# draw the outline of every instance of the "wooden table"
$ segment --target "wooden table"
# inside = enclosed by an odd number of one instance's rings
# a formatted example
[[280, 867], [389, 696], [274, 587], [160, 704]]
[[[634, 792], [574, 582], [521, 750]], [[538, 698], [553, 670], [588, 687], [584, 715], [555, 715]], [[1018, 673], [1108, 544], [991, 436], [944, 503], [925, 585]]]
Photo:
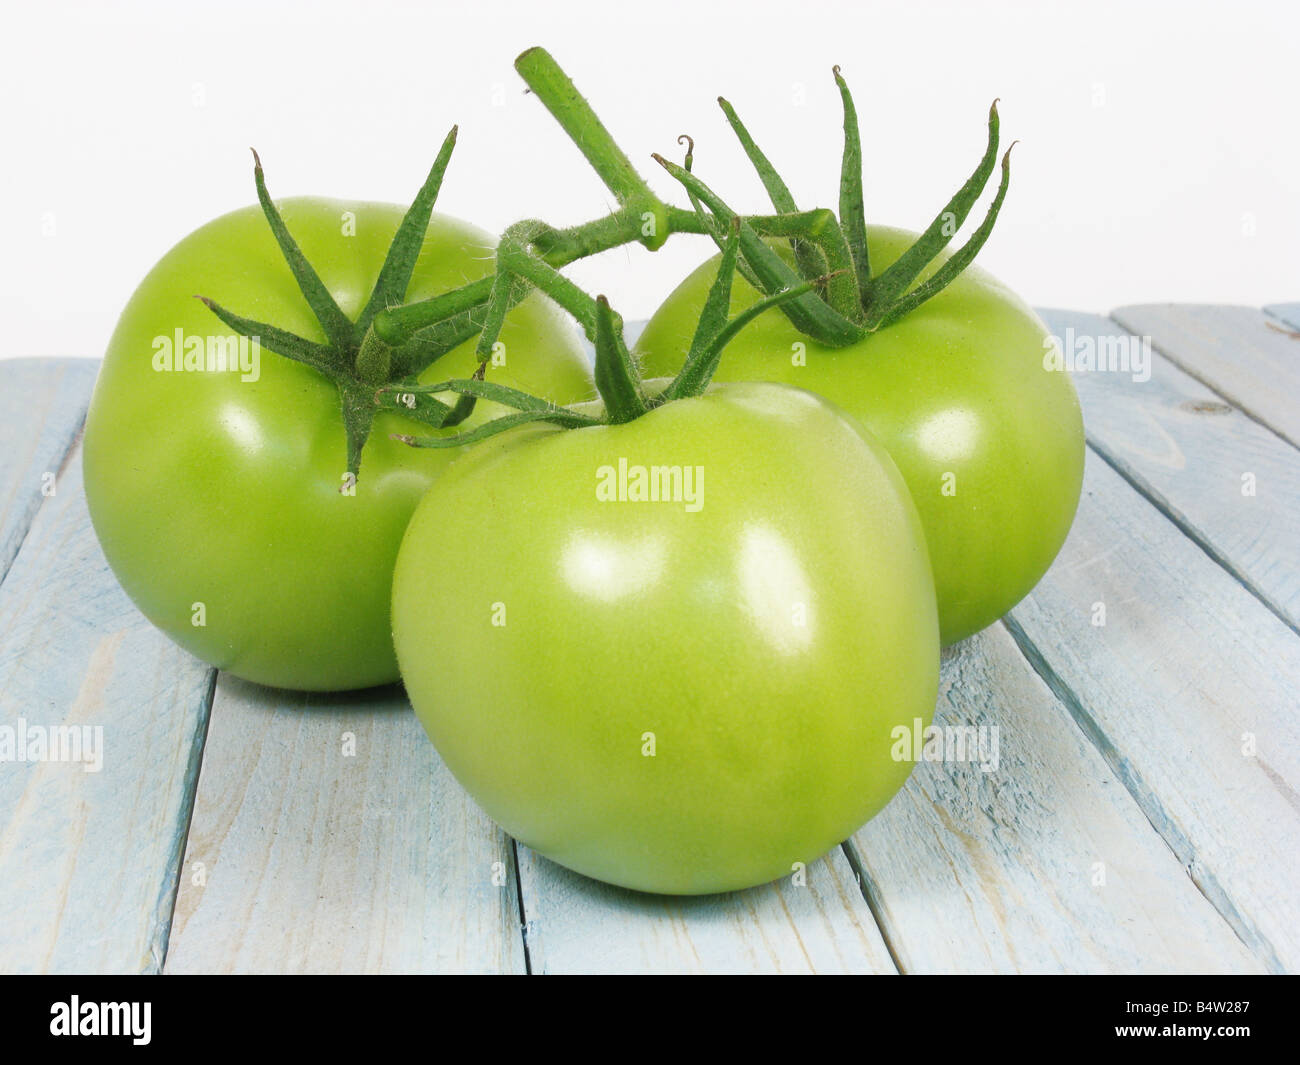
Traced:
[[1076, 373], [1090, 443], [1082, 503], [1069, 541], [1047, 578], [1006, 620], [945, 654], [937, 722], [999, 726], [999, 770], [988, 774], [969, 762], [923, 762], [891, 806], [795, 884], [787, 881], [732, 895], [684, 900], [638, 895], [578, 877], [513, 843], [476, 808], [441, 764], [397, 688], [325, 697], [262, 689], [217, 672], [179, 650], [138, 615], [109, 572], [86, 518], [78, 437], [97, 364], [84, 360], [27, 360], [0, 364], [0, 724], [102, 724], [106, 751], [100, 773], [60, 762], [0, 762], [0, 971], [508, 971], [1053, 972], [1300, 971], [1300, 337], [1300, 304], [1271, 307], [1139, 306], [1102, 316], [1044, 311], [1054, 333], [1078, 339], [1149, 336], [1155, 349], [1149, 381], [1113, 372]]

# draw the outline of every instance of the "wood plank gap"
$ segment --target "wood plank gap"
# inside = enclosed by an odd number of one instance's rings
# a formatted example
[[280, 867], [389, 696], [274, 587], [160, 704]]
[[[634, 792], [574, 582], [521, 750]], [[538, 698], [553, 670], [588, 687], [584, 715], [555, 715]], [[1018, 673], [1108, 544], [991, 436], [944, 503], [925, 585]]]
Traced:
[[[1242, 402], [1223, 390], [1221, 386], [1204, 376], [1193, 367], [1163, 348], [1153, 335], [1150, 340], [1152, 350], [1158, 353], [1180, 370], [1217, 395], [1235, 410], [1292, 448], [1300, 452], [1300, 442], [1292, 439], [1282, 431], [1265, 420]], [[1143, 334], [1137, 334], [1113, 314], [1106, 315], [1106, 320], [1130, 336], [1140, 339]]]
[[1293, 304], [1289, 305], [1270, 305], [1263, 308], [1265, 314], [1286, 326], [1291, 330], [1300, 331], [1300, 304]]
[[877, 886], [867, 871], [850, 837], [840, 845], [850, 866], [854, 873], [861, 893], [876, 924], [883, 942], [897, 971], [900, 975], [908, 973], [897, 950], [890, 928], [883, 917]]
[[[4, 566], [0, 570], [0, 587], [2, 587], [12, 568], [13, 561], [17, 558], [47, 498], [38, 494], [33, 504], [27, 509], [19, 526], [19, 534], [14, 543], [14, 552], [11, 558], [1, 560]], [[71, 457], [78, 450], [84, 429], [84, 410], [82, 418], [66, 449], [60, 459], [55, 478], [56, 484], [61, 483]]]
[[[1284, 430], [1266, 420], [1265, 416], [1260, 414], [1244, 399], [1240, 398], [1225, 390], [1226, 384], [1217, 383], [1204, 371], [1177, 355], [1160, 343], [1154, 335], [1135, 333], [1120, 315], [1126, 308], [1117, 308], [1105, 317], [1133, 336], [1149, 337], [1152, 350], [1160, 354], [1179, 369], [1219, 396], [1236, 410], [1294, 448], [1300, 449], [1300, 440], [1294, 439]], [[1258, 313], [1268, 316], [1261, 308]]]
[[519, 933], [521, 938], [525, 971], [525, 975], [534, 975], [527, 932], [527, 923], [526, 908], [524, 900], [524, 887], [520, 870], [519, 849], [517, 840], [507, 835], [510, 841], [512, 861], [512, 874], [515, 880]]
[[181, 879], [184, 874], [184, 862], [195, 805], [219, 672], [215, 668], [211, 670], [199, 734], [191, 750], [184, 779], [186, 793], [185, 828], [178, 838], [178, 846], [175, 853], [175, 875], [170, 885], [162, 884], [156, 909], [159, 932], [150, 953], [156, 960], [156, 966], [150, 969], [150, 973], [161, 973], [165, 965], [175, 913], [175, 905]]
[[1089, 435], [1086, 441], [1090, 449], [1212, 561], [1230, 575], [1288, 628], [1300, 637], [1300, 627], [1286, 613], [1284, 608], [1273, 600], [1249, 575], [1224, 554], [1180, 512], [1173, 508], [1169, 502], [1159, 496], [1152, 486], [1120, 459], [1107, 451], [1104, 446]]
[[1177, 828], [1169, 812], [1141, 778], [1140, 772], [1126, 764], [1100, 725], [1085, 708], [1071, 686], [1055, 671], [1036, 645], [1010, 614], [1001, 620], [1030, 666], [1045, 683], [1131, 795], [1146, 818], [1180, 863], [1195, 886], [1252, 953], [1274, 973], [1287, 973], [1274, 947], [1237, 908], [1214, 874], [1202, 865], [1200, 875], [1193, 871], [1197, 864], [1196, 847]]
[[[0, 586], [2, 586], [10, 570], [48, 497], [35, 491], [18, 520], [16, 531], [18, 535], [12, 540], [12, 552], [4, 552], [3, 539], [0, 540]], [[55, 477], [56, 485], [62, 483], [69, 464], [74, 454], [78, 454], [91, 394], [93, 375], [89, 379], [84, 392], [77, 401], [74, 427], [60, 455]], [[57, 371], [60, 367], [53, 365], [50, 370]], [[38, 360], [22, 360], [34, 363]]]

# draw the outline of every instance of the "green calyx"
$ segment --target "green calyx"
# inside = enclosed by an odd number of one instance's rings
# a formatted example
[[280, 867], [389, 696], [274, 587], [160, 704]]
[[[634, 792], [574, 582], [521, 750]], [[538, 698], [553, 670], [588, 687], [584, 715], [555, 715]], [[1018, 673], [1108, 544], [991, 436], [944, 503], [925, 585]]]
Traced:
[[[1001, 180], [983, 221], [963, 245], [920, 285], [917, 278], [942, 254], [977, 202], [997, 164], [999, 125], [996, 99], [989, 109], [987, 148], [973, 173], [909, 249], [885, 270], [873, 275], [868, 251], [862, 176], [862, 152], [857, 115], [851, 94], [838, 66], [832, 69], [842, 99], [844, 129], [838, 219], [828, 210], [800, 212], [785, 182], [725, 98], [718, 102], [777, 211], [775, 218], [750, 217], [742, 220], [742, 250], [747, 280], [766, 293], [784, 290], [797, 280], [813, 280], [831, 269], [841, 282], [820, 287], [806, 298], [791, 301], [782, 309], [801, 332], [831, 347], [846, 346], [894, 322], [943, 290], [971, 263], [991, 233], [1010, 184], [1010, 147], [1001, 159]], [[656, 155], [656, 159], [684, 188], [705, 229], [718, 241], [719, 221], [737, 214], [692, 172], [692, 154], [689, 150], [683, 167]], [[764, 238], [788, 238], [794, 261], [793, 267]]]
[[[475, 334], [482, 325], [465, 301], [451, 301], [450, 311], [428, 327], [391, 344], [372, 328], [377, 316], [388, 307], [400, 305], [405, 298], [435, 202], [456, 141], [457, 129], [452, 127], [426, 179], [398, 227], [366, 305], [355, 322], [347, 317], [297, 244], [267, 191], [261, 161], [254, 150], [254, 177], [259, 202], [298, 287], [320, 325], [327, 342], [317, 343], [274, 325], [246, 318], [206, 297], [199, 297], [223, 323], [243, 335], [258, 337], [262, 346], [288, 359], [308, 365], [333, 381], [338, 389], [347, 442], [347, 470], [356, 475], [375, 414], [386, 406], [375, 401], [376, 388], [409, 380], [442, 355]], [[402, 413], [436, 427], [447, 423], [457, 408], [429, 399], [411, 408], [403, 406]]]
[[529, 394], [475, 377], [414, 388], [415, 393], [426, 396], [449, 393], [473, 399], [486, 399], [511, 408], [515, 412], [486, 422], [469, 431], [431, 438], [394, 434], [394, 438], [416, 447], [441, 448], [467, 445], [527, 423], [544, 422], [566, 429], [625, 424], [666, 403], [699, 396], [709, 387], [725, 345], [755, 316], [811, 292], [817, 281], [804, 282], [760, 300], [733, 319], [728, 317], [732, 283], [739, 259], [740, 221], [735, 219], [723, 244], [723, 260], [706, 301], [684, 364], [669, 386], [656, 394], [649, 393], [623, 338], [623, 323], [603, 295], [592, 298], [566, 279], [562, 289], [541, 285], [587, 329], [595, 348], [595, 382], [603, 404], [602, 415], [560, 406]]

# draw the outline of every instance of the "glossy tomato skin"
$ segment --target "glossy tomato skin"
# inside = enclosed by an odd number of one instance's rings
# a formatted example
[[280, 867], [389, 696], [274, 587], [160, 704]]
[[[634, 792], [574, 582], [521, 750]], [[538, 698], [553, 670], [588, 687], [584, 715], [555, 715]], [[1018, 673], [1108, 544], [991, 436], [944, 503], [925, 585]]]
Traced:
[[[447, 765], [485, 810], [516, 838], [571, 869], [617, 885], [659, 893], [694, 894], [743, 888], [790, 874], [851, 835], [898, 791], [912, 766], [892, 758], [891, 728], [929, 722], [937, 687], [938, 635], [932, 582], [919, 521], [899, 474], [882, 447], [835, 408], [804, 391], [766, 384], [735, 384], [661, 407], [626, 425], [566, 431], [526, 430], [490, 441], [459, 459], [424, 499], [407, 530], [394, 577], [394, 635], [403, 675], [414, 708]], [[701, 504], [599, 500], [596, 485], [622, 460], [635, 467], [703, 468]]]
[[[336, 387], [314, 370], [261, 349], [256, 381], [228, 372], [155, 370], [156, 338], [232, 335], [194, 295], [203, 294], [241, 314], [322, 342], [324, 338], [289, 271], [259, 208], [249, 207], [218, 218], [181, 241], [150, 272], [130, 300], [111, 339], [90, 405], [84, 437], [84, 466], [90, 515], [107, 559], [131, 599], [153, 623], [202, 660], [261, 684], [311, 690], [353, 689], [397, 680], [389, 614], [392, 569], [405, 525], [422, 495], [453, 457], [446, 450], [416, 450], [388, 438], [392, 432], [427, 433], [425, 427], [395, 415], [380, 415], [363, 453], [355, 494], [344, 494], [345, 442]], [[289, 198], [280, 204], [286, 223], [346, 314], [354, 320], [367, 299], [403, 211], [397, 206]], [[513, 311], [502, 334], [506, 359], [493, 376], [562, 402], [585, 399], [592, 393], [587, 363], [576, 334], [550, 306], [534, 298]], [[409, 288], [410, 300], [426, 297], [487, 274], [493, 267], [491, 237], [466, 224], [435, 214]], [[468, 375], [475, 365], [472, 341], [450, 352], [426, 371], [424, 380]]]
[[[1070, 529], [1081, 490], [1085, 438], [1077, 395], [1067, 373], [1043, 369], [1048, 329], [1025, 303], [988, 274], [972, 266], [943, 291], [898, 322], [843, 350], [826, 348], [802, 336], [780, 312], [764, 314], [748, 325], [724, 350], [717, 380], [771, 380], [804, 387], [835, 402], [862, 421], [888, 449], [906, 480], [922, 519], [934, 569], [943, 644], [963, 639], [998, 619], [1028, 593], [1050, 566]], [[648, 374], [672, 373], [682, 344], [688, 342], [717, 268], [716, 258], [702, 265], [670, 295], [653, 317], [636, 345]], [[874, 272], [889, 264], [915, 239], [914, 233], [871, 226], [868, 243]], [[754, 302], [756, 291], [739, 277], [733, 289], [732, 312]]]

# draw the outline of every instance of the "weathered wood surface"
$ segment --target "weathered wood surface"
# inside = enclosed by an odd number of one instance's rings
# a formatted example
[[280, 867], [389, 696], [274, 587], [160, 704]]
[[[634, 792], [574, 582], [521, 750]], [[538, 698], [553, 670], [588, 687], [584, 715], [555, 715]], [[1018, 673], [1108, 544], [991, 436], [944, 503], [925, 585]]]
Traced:
[[223, 675], [218, 685], [167, 958], [167, 972], [524, 972], [525, 964], [511, 842], [470, 800], [441, 763], [398, 687], [328, 697], [264, 689]]
[[[114, 581], [91, 530], [82, 493], [79, 449], [71, 446], [90, 388], [89, 367], [52, 359], [42, 364], [0, 365], [3, 401], [12, 418], [0, 423], [0, 451], [5, 460], [6, 524], [18, 522], [21, 543], [0, 586], [0, 726], [44, 733], [61, 725], [103, 730], [99, 771], [86, 771], [92, 761], [0, 761], [0, 972], [156, 971], [161, 964], [171, 917], [176, 867], [182, 850], [214, 672], [174, 646], [140, 616]], [[54, 495], [41, 494], [42, 474], [57, 471]], [[12, 390], [30, 387], [30, 404]]]
[[519, 862], [531, 967], [536, 973], [893, 973], [897, 971], [846, 857], [840, 848], [807, 868], [805, 882], [797, 884], [790, 878], [748, 891], [694, 898], [666, 898], [609, 887], [573, 873], [519, 846]]
[[1275, 318], [1253, 307], [1175, 304], [1125, 306], [1113, 311], [1111, 317], [1131, 333], [1149, 337], [1157, 350], [1233, 404], [1296, 446], [1300, 446], [1300, 338], [1281, 328]]
[[1134, 493], [1115, 471], [1091, 455], [1083, 502], [1071, 534], [1070, 552], [1011, 614], [1010, 625], [1028, 659], [1042, 675], [1203, 892], [1261, 961], [1274, 970], [1300, 971], [1300, 733], [1297, 729], [1297, 694], [1300, 690], [1300, 638], [1264, 605], [1153, 508], [1138, 505]]
[[58, 476], [81, 426], [98, 366], [94, 361], [71, 359], [54, 360], [25, 359], [0, 362], [0, 444], [5, 448], [0, 465], [0, 577], [7, 571], [51, 484], [57, 485]]
[[1300, 303], [1284, 303], [1269, 305], [1264, 308], [1266, 314], [1282, 323], [1283, 327], [1295, 332], [1300, 332]]
[[[103, 725], [104, 770], [52, 762], [0, 762], [0, 971], [158, 971], [211, 971], [766, 972], [1021, 971], [1300, 971], [1300, 636], [1300, 466], [1296, 454], [1295, 330], [1300, 304], [1265, 308], [1124, 308], [1115, 315], [1155, 344], [1150, 381], [1098, 372], [1076, 376], [1092, 449], [1079, 517], [1061, 559], [1012, 617], [945, 656], [938, 724], [998, 727], [998, 769], [987, 774], [969, 761], [923, 762], [896, 801], [844, 846], [808, 868], [807, 879], [706, 899], [660, 899], [595, 884], [516, 845], [487, 820], [444, 769], [397, 688], [331, 697], [269, 691], [213, 672], [174, 647], [133, 610], [107, 569], [86, 518], [76, 441], [95, 365], [66, 359], [0, 364], [0, 725]], [[1115, 320], [1048, 310], [1054, 331], [1126, 336]], [[41, 494], [45, 473], [58, 475], [54, 495]]]
[[[1132, 797], [1017, 648], [1006, 629], [998, 625], [946, 652], [936, 724], [986, 738], [965, 748], [970, 760], [921, 761], [902, 793], [850, 841], [887, 939], [905, 972], [1248, 972], [1260, 968], [1231, 928], [1197, 889]], [[1057, 562], [1068, 569], [1090, 545], [1076, 537]]]
[[[1150, 355], [1149, 380], [1135, 380], [1132, 373], [1096, 372], [1075, 374], [1090, 445], [1220, 564], [1234, 574], [1294, 628], [1300, 630], [1300, 459], [1295, 447], [1268, 428], [1229, 405], [1225, 399], [1155, 351]], [[1051, 310], [1042, 314], [1057, 337], [1091, 336], [1132, 344], [1138, 340], [1109, 319], [1083, 313]]]

